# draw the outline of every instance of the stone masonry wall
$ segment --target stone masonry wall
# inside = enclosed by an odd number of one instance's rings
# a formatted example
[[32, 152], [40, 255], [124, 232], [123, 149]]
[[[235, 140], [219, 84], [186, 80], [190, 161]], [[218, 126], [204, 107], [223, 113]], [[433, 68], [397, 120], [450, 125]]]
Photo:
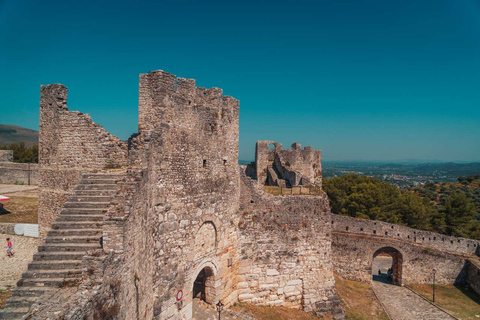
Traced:
[[479, 251], [480, 241], [471, 239], [456, 237], [452, 237], [436, 233], [411, 228], [395, 224], [372, 220], [360, 219], [339, 215], [332, 215], [332, 227], [335, 232], [343, 232], [366, 235], [379, 236], [387, 239], [398, 240], [420, 246], [427, 247], [441, 251], [445, 251], [458, 254], [477, 255]]
[[344, 278], [354, 280], [367, 282], [372, 280], [372, 264], [374, 255], [376, 251], [385, 248], [392, 248], [400, 252], [402, 258], [401, 269], [401, 278], [399, 282], [403, 284], [412, 284], [431, 283], [433, 278], [433, 269], [437, 269], [436, 276], [437, 282], [443, 284], [451, 284], [464, 283], [466, 274], [465, 265], [466, 257], [410, 244], [399, 241], [394, 241], [380, 237], [366, 236], [357, 236], [350, 234], [333, 232], [332, 241], [332, 254], [335, 272]]
[[242, 185], [239, 227], [240, 231], [239, 245], [240, 253], [240, 264], [237, 288], [239, 301], [261, 305], [294, 307], [318, 314], [329, 313], [341, 313], [333, 275], [331, 244], [331, 230], [328, 201], [325, 194], [319, 197], [301, 196], [276, 197], [266, 193], [260, 183], [242, 174]]
[[0, 150], [0, 163], [3, 162], [12, 162], [13, 160], [13, 150]]
[[[140, 318], [150, 319], [154, 318], [169, 319], [177, 317], [191, 318], [192, 310], [193, 284], [198, 274], [205, 268], [213, 272], [210, 290], [211, 303], [216, 303], [220, 298], [227, 306], [236, 300], [233, 287], [235, 283], [234, 270], [239, 263], [235, 261], [236, 227], [236, 213], [239, 205], [238, 148], [238, 128], [239, 102], [233, 98], [222, 95], [222, 89], [207, 89], [195, 87], [195, 80], [178, 78], [163, 71], [155, 71], [140, 76], [139, 118], [139, 135], [130, 141], [130, 155], [131, 165], [128, 175], [129, 179], [138, 181], [138, 189], [127, 208], [120, 206], [118, 214], [124, 220], [123, 227], [117, 226], [112, 218], [107, 225], [109, 239], [117, 239], [116, 230], [124, 230], [124, 254], [127, 258], [125, 276], [122, 283], [124, 295], [122, 317], [128, 319]], [[175, 297], [179, 290], [183, 290], [184, 296], [181, 307], [177, 305]], [[107, 238], [106, 246], [116, 248]]]
[[67, 105], [67, 88], [59, 83], [41, 87], [39, 137], [39, 172], [40, 180], [39, 211], [40, 237], [44, 236], [59, 212], [72, 188], [78, 183], [81, 173], [97, 171], [110, 167], [127, 165], [127, 147], [126, 143], [111, 135], [101, 126], [93, 122], [89, 115], [74, 111], [69, 111]]
[[472, 260], [468, 260], [467, 265], [467, 282], [472, 289], [478, 294], [480, 294], [480, 263], [477, 261]]
[[337, 215], [331, 215], [331, 221], [333, 232], [332, 242], [333, 252], [333, 259], [336, 272], [344, 278], [362, 281], [370, 281], [372, 276], [372, 263], [375, 252], [383, 248], [392, 248], [400, 252], [402, 259], [402, 284], [431, 283], [433, 276], [433, 269], [437, 270], [436, 276], [437, 282], [447, 284], [464, 283], [466, 279], [466, 260], [470, 257], [475, 257], [478, 249], [479, 242], [475, 240], [445, 236], [440, 234], [410, 228], [378, 221], [359, 219]]
[[35, 185], [39, 184], [38, 164], [34, 163], [30, 164], [26, 163], [4, 162], [0, 162], [0, 183], [9, 184], [28, 184], [29, 180], [31, 185]]

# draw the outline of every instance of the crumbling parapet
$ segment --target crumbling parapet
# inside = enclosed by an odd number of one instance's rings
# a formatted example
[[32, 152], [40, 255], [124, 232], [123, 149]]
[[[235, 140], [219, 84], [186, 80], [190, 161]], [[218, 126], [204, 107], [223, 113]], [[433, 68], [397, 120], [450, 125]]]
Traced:
[[[321, 150], [315, 150], [311, 147], [305, 147], [302, 151], [300, 143], [293, 143], [291, 150], [283, 150], [281, 144], [271, 141], [258, 141], [256, 145], [255, 162], [257, 180], [270, 185], [282, 186], [313, 185], [321, 188], [322, 182], [321, 155]], [[274, 146], [273, 150], [269, 150], [270, 145]]]
[[40, 237], [45, 236], [46, 232], [54, 221], [72, 189], [78, 182], [82, 173], [98, 171], [111, 168], [116, 168], [128, 165], [127, 144], [109, 133], [101, 126], [92, 121], [90, 116], [77, 111], [68, 111], [67, 100], [68, 89], [62, 84], [53, 84], [41, 87], [39, 135], [39, 174], [40, 178], [39, 213]]

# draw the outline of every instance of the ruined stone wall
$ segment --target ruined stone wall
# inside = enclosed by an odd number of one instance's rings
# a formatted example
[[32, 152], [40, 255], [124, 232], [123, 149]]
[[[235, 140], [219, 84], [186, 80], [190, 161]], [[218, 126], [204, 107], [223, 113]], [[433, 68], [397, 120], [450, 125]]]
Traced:
[[452, 237], [436, 233], [411, 228], [395, 224], [372, 220], [360, 219], [339, 215], [332, 215], [332, 225], [333, 231], [338, 232], [376, 236], [378, 236], [386, 239], [399, 240], [404, 242], [431, 248], [437, 250], [450, 252], [458, 254], [477, 255], [479, 251], [480, 241], [476, 240], [458, 237]]
[[[294, 143], [291, 150], [283, 150], [282, 145], [272, 141], [258, 141], [256, 145], [256, 162], [257, 180], [263, 183], [267, 180], [268, 167], [274, 164], [280, 174], [282, 179], [288, 181], [290, 185], [309, 184], [315, 184], [321, 187], [322, 183], [321, 154], [321, 150], [315, 150], [311, 147], [305, 147], [302, 151], [300, 143]], [[268, 150], [271, 143], [275, 146], [275, 150]]]
[[261, 305], [294, 307], [303, 309], [308, 312], [325, 313], [341, 313], [333, 276], [333, 270], [331, 244], [331, 228], [328, 202], [325, 193], [318, 197], [304, 196], [296, 196], [276, 197], [266, 193], [260, 183], [242, 174], [242, 185], [239, 227], [240, 231], [239, 247], [240, 251], [240, 265], [237, 288], [239, 301]]
[[40, 237], [44, 236], [66, 200], [69, 193], [80, 179], [81, 173], [97, 171], [110, 167], [123, 166], [127, 164], [127, 144], [110, 134], [101, 126], [93, 122], [89, 115], [74, 111], [69, 111], [67, 105], [67, 88], [59, 83], [41, 87], [39, 137], [39, 174], [40, 178], [39, 213]]
[[4, 162], [0, 162], [0, 183], [9, 184], [28, 184], [29, 180], [31, 185], [35, 185], [39, 184], [38, 164], [34, 163], [30, 164], [26, 163]]
[[13, 162], [13, 150], [0, 150], [0, 163], [3, 162]]
[[[116, 230], [124, 230], [124, 253], [128, 258], [126, 276], [123, 282], [125, 294], [123, 317], [130, 319], [138, 317], [147, 319], [156, 318], [168, 319], [180, 316], [191, 318], [193, 281], [204, 267], [214, 272], [210, 293], [211, 302], [216, 303], [220, 298], [227, 305], [234, 302], [234, 269], [239, 263], [235, 261], [236, 225], [235, 221], [239, 203], [238, 150], [238, 135], [239, 103], [234, 98], [222, 95], [222, 89], [207, 89], [195, 87], [195, 80], [178, 78], [163, 71], [155, 71], [140, 76], [139, 119], [139, 135], [130, 141], [130, 156], [131, 164], [129, 177], [138, 181], [139, 189], [126, 210], [124, 226], [120, 228], [113, 222], [108, 225], [108, 239], [115, 239]], [[175, 296], [179, 290], [183, 290], [184, 296], [181, 307], [177, 305]]]

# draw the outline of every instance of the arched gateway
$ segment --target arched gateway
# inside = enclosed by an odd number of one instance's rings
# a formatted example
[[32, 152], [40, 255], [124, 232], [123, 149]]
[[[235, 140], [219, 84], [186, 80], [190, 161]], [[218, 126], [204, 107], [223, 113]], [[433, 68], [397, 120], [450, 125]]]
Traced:
[[[372, 266], [373, 280], [380, 280], [385, 279], [390, 282], [396, 285], [402, 285], [402, 269], [403, 257], [401, 253], [396, 249], [392, 247], [382, 247], [373, 253]], [[379, 261], [382, 257], [387, 259], [381, 259], [384, 261]], [[390, 272], [381, 269], [389, 269]], [[389, 256], [392, 259], [388, 259]]]
[[193, 287], [193, 299], [197, 298], [211, 304], [215, 303], [216, 295], [215, 281], [215, 277], [214, 272], [212, 268], [207, 266], [208, 267], [203, 268], [197, 276], [194, 282]]

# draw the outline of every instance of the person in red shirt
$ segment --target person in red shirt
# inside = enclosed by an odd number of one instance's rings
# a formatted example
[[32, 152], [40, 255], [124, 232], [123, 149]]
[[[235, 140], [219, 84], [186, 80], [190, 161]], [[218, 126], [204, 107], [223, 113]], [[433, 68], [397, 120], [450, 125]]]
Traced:
[[12, 242], [11, 244], [10, 238], [6, 238], [7, 244], [7, 254], [9, 257], [10, 258], [14, 256], [14, 252], [12, 251], [13, 247]]

